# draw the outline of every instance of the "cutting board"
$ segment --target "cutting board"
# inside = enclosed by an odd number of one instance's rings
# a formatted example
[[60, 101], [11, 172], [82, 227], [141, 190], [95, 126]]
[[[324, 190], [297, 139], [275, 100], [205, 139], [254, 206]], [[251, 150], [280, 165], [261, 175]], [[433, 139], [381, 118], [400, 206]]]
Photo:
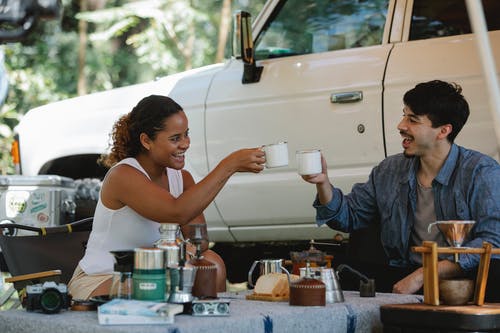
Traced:
[[250, 300], [266, 301], [277, 302], [288, 301], [290, 297], [286, 296], [275, 296], [267, 295], [251, 294], [247, 294], [245, 299]]

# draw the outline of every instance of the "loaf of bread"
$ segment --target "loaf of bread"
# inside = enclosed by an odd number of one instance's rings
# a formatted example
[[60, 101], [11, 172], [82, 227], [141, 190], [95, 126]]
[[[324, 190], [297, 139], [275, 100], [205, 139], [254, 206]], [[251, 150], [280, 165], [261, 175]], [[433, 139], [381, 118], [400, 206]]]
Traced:
[[[287, 275], [284, 273], [268, 273], [270, 274], [261, 275], [257, 280], [254, 290], [254, 294], [263, 296], [280, 297], [285, 297], [289, 295], [289, 284]], [[292, 281], [300, 277], [291, 273], [290, 278]]]

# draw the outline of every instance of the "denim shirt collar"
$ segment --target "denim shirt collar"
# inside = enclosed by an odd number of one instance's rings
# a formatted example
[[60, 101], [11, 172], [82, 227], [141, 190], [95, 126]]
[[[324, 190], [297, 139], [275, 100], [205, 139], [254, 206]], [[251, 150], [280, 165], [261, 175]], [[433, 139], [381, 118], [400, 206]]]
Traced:
[[[434, 181], [438, 182], [443, 185], [448, 185], [452, 174], [457, 162], [459, 155], [459, 150], [457, 144], [452, 144], [448, 155], [444, 163]], [[418, 170], [420, 163], [420, 158], [414, 157], [409, 164], [409, 169], [406, 177], [403, 177], [401, 181], [403, 183], [409, 183], [411, 189], [413, 189], [416, 184], [416, 174]]]
[[454, 169], [455, 169], [456, 164], [459, 156], [459, 150], [457, 145], [452, 143], [450, 151], [444, 163], [435, 179], [435, 180], [443, 185], [447, 186], [449, 182]]

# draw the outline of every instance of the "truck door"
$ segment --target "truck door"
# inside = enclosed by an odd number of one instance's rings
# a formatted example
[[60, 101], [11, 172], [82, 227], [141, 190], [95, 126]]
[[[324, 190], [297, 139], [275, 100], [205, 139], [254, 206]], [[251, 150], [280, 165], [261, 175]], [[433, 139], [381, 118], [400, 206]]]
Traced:
[[[384, 109], [388, 155], [401, 151], [401, 138], [396, 128], [402, 114], [402, 95], [418, 83], [438, 79], [459, 84], [463, 88], [462, 92], [469, 104], [471, 113], [467, 122], [457, 137], [456, 143], [477, 150], [494, 157], [499, 158], [491, 111], [489, 109], [489, 97], [483, 74], [477, 45], [469, 21], [465, 0], [408, 0], [405, 10], [404, 19], [400, 41], [390, 40], [395, 43], [388, 63], [385, 84]], [[500, 13], [500, 0], [482, 0], [487, 26], [489, 31], [488, 35], [496, 63], [496, 69], [500, 69]]]
[[385, 157], [383, 135], [382, 108], [382, 82], [387, 59], [391, 46], [387, 43], [393, 3], [387, 0], [346, 1], [340, 0], [290, 0], [275, 2], [265, 7], [254, 27], [255, 45], [257, 65], [264, 67], [259, 82], [242, 84], [243, 63], [237, 59], [229, 61], [224, 70], [215, 75], [207, 98], [206, 109], [206, 132], [209, 167], [213, 168], [222, 158], [234, 150], [245, 147], [254, 147], [287, 140], [289, 151], [289, 166], [269, 169], [259, 174], [235, 174], [215, 200], [222, 216], [237, 240], [304, 239], [305, 234], [319, 238], [331, 237], [326, 228], [318, 230], [314, 223], [314, 211], [311, 206], [316, 188], [304, 182], [296, 172], [295, 151], [301, 149], [321, 149], [329, 164], [329, 174], [336, 185], [348, 191], [354, 182], [365, 181], [371, 168]]

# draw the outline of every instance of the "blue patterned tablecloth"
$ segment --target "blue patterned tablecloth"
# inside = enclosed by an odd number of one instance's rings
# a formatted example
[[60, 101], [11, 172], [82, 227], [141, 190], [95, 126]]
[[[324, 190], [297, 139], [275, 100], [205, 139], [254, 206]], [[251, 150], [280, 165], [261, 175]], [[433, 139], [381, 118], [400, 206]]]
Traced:
[[153, 333], [160, 332], [184, 333], [191, 332], [201, 333], [205, 332], [268, 333], [312, 332], [316, 333], [325, 332], [382, 332], [379, 307], [384, 304], [418, 303], [422, 302], [422, 296], [389, 294], [377, 293], [376, 297], [368, 298], [360, 297], [358, 292], [344, 291], [345, 303], [328, 304], [324, 307], [313, 307], [291, 306], [286, 302], [272, 302], [245, 300], [245, 293], [227, 293], [219, 294], [220, 298], [230, 298], [230, 316], [222, 317], [195, 317], [187, 314], [175, 315], [175, 323], [166, 325], [121, 325], [105, 326], [98, 323], [96, 312], [84, 312], [64, 311], [58, 314], [50, 315], [28, 312], [24, 310], [16, 310], [0, 311], [0, 333], [42, 333], [65, 332], [79, 333], [108, 332], [116, 333], [141, 332]]

